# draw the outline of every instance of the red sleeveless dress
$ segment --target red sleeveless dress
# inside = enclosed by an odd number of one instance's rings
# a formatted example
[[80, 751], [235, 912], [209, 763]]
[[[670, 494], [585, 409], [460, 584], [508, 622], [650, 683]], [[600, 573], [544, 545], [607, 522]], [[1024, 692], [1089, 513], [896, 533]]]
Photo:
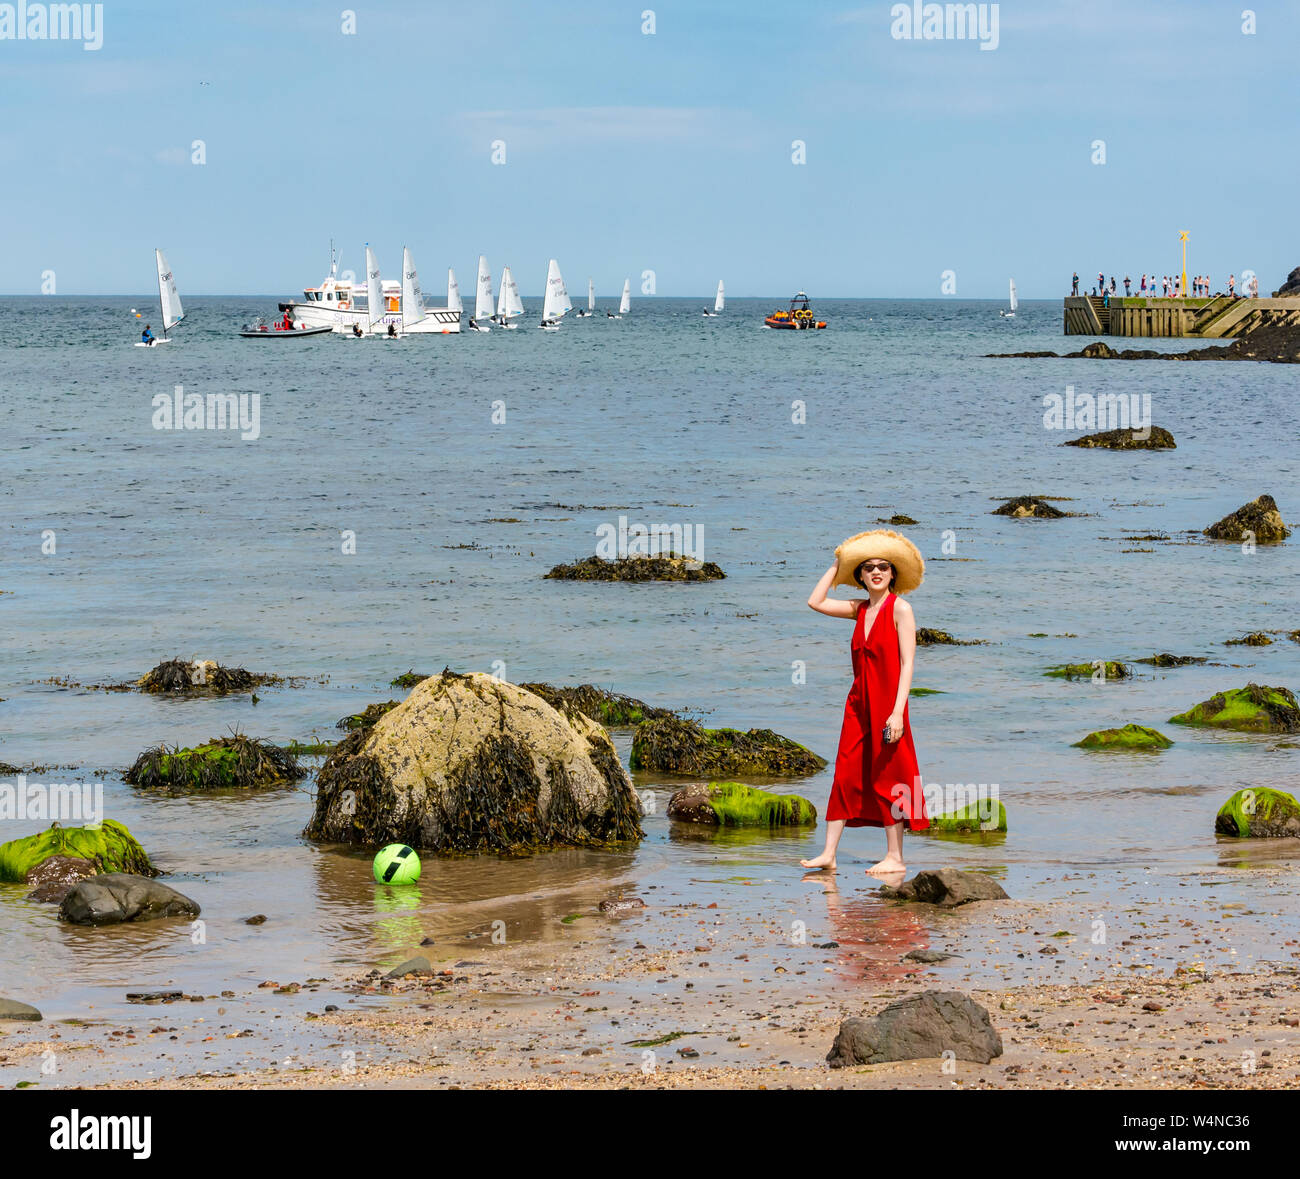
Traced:
[[827, 821], [843, 820], [848, 827], [867, 826], [887, 827], [904, 820], [911, 831], [929, 827], [906, 703], [903, 712], [903, 734], [899, 740], [885, 744], [881, 735], [896, 698], [901, 666], [894, 616], [895, 595], [890, 593], [878, 612], [868, 633], [864, 633], [865, 601], [859, 607], [851, 645], [854, 680], [847, 699], [831, 794], [825, 815]]

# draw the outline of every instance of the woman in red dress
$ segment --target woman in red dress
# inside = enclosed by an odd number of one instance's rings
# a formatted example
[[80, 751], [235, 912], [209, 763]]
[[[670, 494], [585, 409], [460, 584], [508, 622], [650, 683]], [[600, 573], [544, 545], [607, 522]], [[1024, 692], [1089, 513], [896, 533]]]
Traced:
[[[875, 530], [852, 537], [836, 549], [836, 561], [820, 579], [807, 604], [825, 615], [856, 621], [851, 644], [854, 680], [847, 699], [831, 795], [826, 811], [826, 844], [822, 855], [800, 862], [804, 868], [835, 871], [837, 846], [845, 826], [883, 826], [887, 836], [887, 855], [867, 871], [875, 875], [895, 875], [905, 871], [901, 841], [904, 824], [914, 832], [929, 826], [907, 708], [915, 657], [915, 620], [910, 604], [899, 597], [921, 585], [925, 564], [914, 544], [892, 530]], [[827, 598], [828, 590], [839, 584], [856, 584], [868, 592], [867, 600], [846, 601]]]

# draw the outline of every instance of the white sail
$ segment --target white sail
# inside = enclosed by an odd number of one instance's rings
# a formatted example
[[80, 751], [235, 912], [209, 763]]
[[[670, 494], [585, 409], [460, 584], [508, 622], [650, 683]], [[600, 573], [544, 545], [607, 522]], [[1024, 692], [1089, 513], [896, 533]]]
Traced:
[[594, 312], [595, 306], [594, 281], [589, 278], [588, 291], [588, 312]]
[[368, 323], [371, 328], [383, 319], [386, 311], [386, 306], [383, 293], [380, 269], [372, 249], [367, 245], [365, 249], [368, 311]]
[[177, 323], [185, 316], [174, 278], [161, 249], [155, 249], [164, 332]]
[[453, 268], [448, 268], [447, 303], [448, 309], [457, 312], [463, 312], [463, 303], [459, 291], [458, 283]]
[[555, 321], [564, 316], [572, 307], [557, 261], [550, 258], [542, 317], [543, 321]]
[[497, 321], [503, 323], [507, 320], [508, 296], [508, 287], [512, 277], [508, 266], [503, 269], [497, 299]]
[[1013, 312], [1018, 309], [1018, 296], [1014, 279], [1011, 279], [1009, 296], [1010, 300], [1010, 310]]
[[630, 311], [630, 278], [625, 280], [619, 307], [619, 315], [626, 314]]
[[409, 247], [403, 249], [403, 270], [401, 312], [403, 328], [413, 325], [426, 318], [426, 314], [417, 273]]
[[490, 273], [485, 256], [480, 256], [478, 264], [478, 270], [475, 313], [475, 318], [480, 321], [485, 321], [493, 315], [493, 294]]
[[724, 310], [725, 300], [724, 283], [720, 279], [717, 289], [714, 308], [715, 313], [719, 313]]
[[525, 312], [516, 281], [508, 267], [504, 271], [502, 281], [505, 298], [505, 314], [506, 318], [522, 316]]

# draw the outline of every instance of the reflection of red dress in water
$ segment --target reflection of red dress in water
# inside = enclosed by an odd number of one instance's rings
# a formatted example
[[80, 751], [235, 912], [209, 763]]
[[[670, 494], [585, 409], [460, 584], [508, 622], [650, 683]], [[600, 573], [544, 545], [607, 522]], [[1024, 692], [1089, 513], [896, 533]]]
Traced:
[[881, 735], [896, 700], [901, 667], [897, 634], [894, 624], [895, 595], [891, 593], [878, 611], [868, 634], [864, 634], [865, 601], [859, 607], [851, 645], [854, 680], [847, 699], [831, 795], [825, 815], [827, 821], [844, 820], [847, 826], [891, 826], [903, 819], [912, 831], [929, 827], [906, 703], [903, 712], [903, 735], [897, 742], [885, 743]]

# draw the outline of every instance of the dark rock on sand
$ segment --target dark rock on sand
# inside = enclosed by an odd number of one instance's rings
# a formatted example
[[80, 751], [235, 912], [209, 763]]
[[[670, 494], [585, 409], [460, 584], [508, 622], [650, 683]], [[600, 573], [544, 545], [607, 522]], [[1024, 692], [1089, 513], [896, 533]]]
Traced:
[[1010, 899], [998, 883], [986, 874], [953, 868], [943, 868], [936, 871], [921, 871], [912, 879], [897, 887], [882, 885], [880, 895], [887, 899], [922, 902], [949, 908], [975, 901]]
[[1150, 657], [1138, 658], [1135, 662], [1162, 668], [1167, 668], [1207, 663], [1206, 657], [1177, 656], [1169, 653], [1159, 653]]
[[592, 581], [628, 581], [635, 582], [658, 581], [706, 581], [722, 579], [727, 576], [716, 563], [698, 561], [679, 556], [641, 557], [629, 557], [606, 560], [597, 556], [580, 559], [569, 565], [560, 564], [552, 568], [544, 577], [550, 579]]
[[993, 510], [992, 514], [1021, 518], [1064, 518], [1070, 514], [1055, 507], [1040, 497], [1020, 496], [1012, 499]]
[[1168, 429], [1152, 426], [1145, 430], [1122, 428], [1092, 434], [1064, 442], [1063, 446], [1086, 448], [1102, 448], [1116, 450], [1146, 449], [1151, 450], [1176, 448], [1176, 443]]
[[722, 827], [767, 827], [816, 825], [817, 810], [809, 800], [797, 795], [775, 794], [736, 782], [710, 782], [690, 785], [675, 792], [668, 803], [667, 816], [670, 820]]
[[1245, 687], [1220, 693], [1184, 712], [1170, 718], [1171, 723], [1208, 726], [1244, 732], [1269, 733], [1300, 733], [1300, 712], [1295, 695], [1287, 688], [1263, 686], [1251, 683]]
[[589, 718], [607, 727], [631, 727], [646, 720], [677, 715], [670, 710], [651, 706], [638, 699], [584, 684], [576, 687], [557, 687], [544, 683], [524, 683], [519, 686], [538, 695], [554, 708], [562, 711], [566, 707], [572, 707]]
[[425, 956], [415, 956], [405, 961], [382, 976], [387, 979], [401, 979], [413, 975], [430, 975], [434, 973], [430, 962]]
[[904, 955], [904, 959], [925, 963], [937, 963], [961, 956], [946, 952], [930, 949], [915, 949]]
[[8, 1020], [15, 1021], [41, 1021], [43, 1017], [40, 1011], [35, 1007], [17, 1000], [6, 998], [0, 998], [0, 1021]]
[[1237, 837], [1262, 838], [1300, 837], [1300, 804], [1292, 794], [1265, 787], [1255, 787], [1235, 792], [1217, 813], [1215, 824], [1216, 833]]
[[603, 913], [609, 915], [615, 915], [646, 909], [647, 905], [642, 898], [635, 896], [623, 896], [604, 900], [599, 903], [599, 910]]
[[871, 1019], [854, 1018], [843, 1021], [827, 1059], [831, 1069], [903, 1060], [940, 1058], [950, 1051], [959, 1059], [985, 1064], [1003, 1053], [1002, 1038], [994, 1028], [988, 1010], [962, 993], [953, 991], [928, 991], [892, 1004]]
[[1265, 494], [1238, 509], [1204, 530], [1204, 534], [1213, 539], [1240, 543], [1248, 539], [1247, 532], [1252, 533], [1255, 544], [1279, 544], [1291, 534], [1291, 530], [1286, 526], [1272, 496]]
[[704, 778], [741, 777], [752, 775], [787, 777], [808, 776], [825, 768], [827, 761], [805, 747], [770, 730], [705, 729], [696, 722], [671, 716], [644, 722], [636, 729], [630, 757], [630, 768]]
[[574, 709], [561, 714], [533, 692], [484, 674], [460, 675], [446, 671], [419, 683], [403, 701], [368, 728], [352, 733], [331, 753], [318, 773], [314, 814], [304, 834], [313, 839], [373, 845], [399, 842], [434, 851], [519, 851], [548, 846], [598, 846], [640, 838], [640, 801], [605, 729]]
[[164, 884], [146, 877], [123, 873], [112, 873], [93, 877], [76, 883], [64, 898], [60, 906], [60, 918], [74, 924], [102, 925], [179, 916], [198, 916], [200, 908], [196, 902]]

